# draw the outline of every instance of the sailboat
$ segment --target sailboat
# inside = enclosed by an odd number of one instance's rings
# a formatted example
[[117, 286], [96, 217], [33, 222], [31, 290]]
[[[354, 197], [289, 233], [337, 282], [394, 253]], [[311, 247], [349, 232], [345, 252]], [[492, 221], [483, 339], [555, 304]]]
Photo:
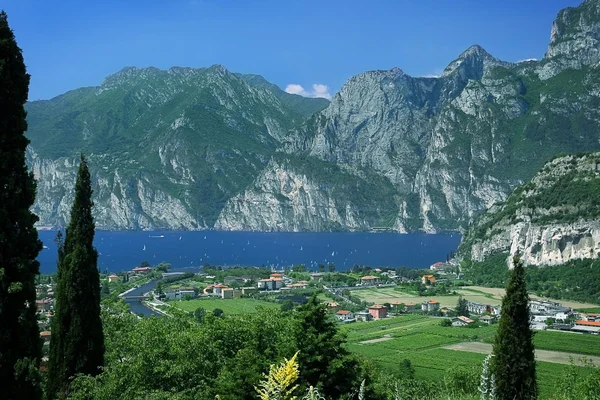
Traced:
[[179, 240], [182, 240], [182, 236], [181, 237], [180, 235]]
[[146, 250], [146, 246], [144, 244], [143, 249], [144, 252]]

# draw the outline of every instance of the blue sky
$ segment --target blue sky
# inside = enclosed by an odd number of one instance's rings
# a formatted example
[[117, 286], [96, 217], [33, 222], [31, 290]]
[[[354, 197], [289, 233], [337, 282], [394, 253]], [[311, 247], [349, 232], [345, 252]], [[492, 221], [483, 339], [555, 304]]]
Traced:
[[501, 1], [463, 0], [452, 1], [434, 0], [169, 0], [0, 0], [0, 7], [6, 10], [31, 75], [30, 100], [47, 99], [77, 87], [99, 85], [106, 76], [127, 66], [168, 68], [172, 66], [203, 67], [223, 63], [230, 71], [259, 74], [283, 88], [291, 84], [300, 85], [304, 90], [303, 94], [326, 96], [339, 90], [348, 78], [365, 70], [399, 68], [414, 76], [436, 75], [471, 44], [479, 44], [496, 57], [508, 61], [543, 57], [549, 40], [551, 24], [560, 8], [578, 5], [582, 0], [505, 0]]

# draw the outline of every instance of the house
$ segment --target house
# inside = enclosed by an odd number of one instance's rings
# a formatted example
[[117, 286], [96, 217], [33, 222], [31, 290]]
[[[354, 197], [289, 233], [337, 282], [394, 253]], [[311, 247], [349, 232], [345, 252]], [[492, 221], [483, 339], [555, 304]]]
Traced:
[[575, 322], [575, 325], [570, 329], [574, 331], [599, 335], [600, 333], [600, 322], [598, 321], [591, 321], [579, 320]]
[[422, 303], [421, 308], [422, 311], [427, 312], [431, 312], [438, 311], [440, 308], [440, 303], [434, 300], [432, 300]]
[[497, 319], [493, 316], [489, 315], [485, 315], [479, 318], [480, 323], [481, 322], [489, 325], [493, 324], [496, 320]]
[[262, 279], [259, 281], [257, 285], [259, 289], [264, 290], [278, 290], [285, 286], [284, 280], [281, 276], [281, 274], [272, 274], [270, 278], [266, 279]]
[[273, 285], [275, 289], [276, 290], [280, 289], [285, 285], [284, 282], [283, 278], [273, 278], [273, 277], [269, 279], [274, 282]]
[[336, 302], [328, 302], [327, 305], [328, 308], [335, 308], [339, 307], [339, 304]]
[[385, 306], [381, 305], [374, 305], [369, 307], [369, 312], [373, 317], [375, 319], [379, 319], [387, 317], [387, 310]]
[[460, 327], [469, 325], [473, 323], [474, 321], [468, 317], [460, 316], [452, 319], [452, 326], [455, 327]]
[[411, 302], [407, 302], [406, 304], [405, 302], [405, 308], [404, 310], [405, 312], [414, 311], [419, 308], [415, 305], [415, 304]]
[[361, 279], [361, 285], [366, 286], [370, 286], [377, 285], [379, 282], [379, 278], [376, 276], [363, 276]]
[[356, 320], [359, 321], [367, 322], [372, 320], [373, 318], [373, 317], [369, 311], [362, 311], [355, 314]]
[[179, 292], [179, 297], [182, 299], [188, 296], [191, 298], [195, 298], [196, 296], [196, 294], [194, 290], [192, 288], [191, 290], [186, 288], [184, 289], [179, 289], [178, 294]]
[[573, 316], [573, 313], [571, 312], [559, 312], [554, 315], [554, 318], [557, 320], [565, 321]]
[[294, 289], [305, 289], [307, 286], [307, 284], [301, 283], [294, 283], [288, 286], [291, 288]]
[[283, 278], [283, 275], [279, 273], [274, 273], [270, 275], [270, 279], [278, 279]]
[[588, 313], [584, 319], [584, 320], [593, 322], [598, 321], [600, 321], [600, 315], [593, 313]]
[[51, 339], [51, 332], [49, 331], [43, 331], [41, 332], [40, 333], [40, 337], [43, 341], [44, 343], [48, 343]]
[[53, 304], [54, 300], [50, 298], [44, 298], [46, 299], [36, 300], [36, 305], [38, 313], [39, 312], [48, 312]]
[[108, 281], [109, 283], [113, 283], [118, 281], [119, 277], [115, 274], [111, 274], [110, 276], [109, 274]]
[[484, 314], [489, 311], [489, 306], [485, 305], [485, 304], [468, 301], [467, 306], [469, 313], [474, 314]]
[[311, 273], [310, 275], [313, 280], [321, 281], [324, 275], [323, 273]]
[[222, 290], [228, 288], [228, 286], [221, 284], [217, 284], [213, 285], [213, 294], [219, 296], [223, 295], [222, 294]]
[[541, 314], [554, 315], [561, 312], [571, 312], [570, 308], [562, 306], [560, 303], [548, 301], [540, 300], [533, 300], [529, 302], [529, 308], [532, 314]]
[[422, 278], [422, 284], [427, 285], [432, 285], [436, 283], [436, 279], [434, 275], [424, 275]]
[[444, 264], [443, 262], [436, 262], [430, 266], [430, 270], [440, 270]]
[[132, 270], [133, 273], [146, 273], [151, 272], [152, 268], [150, 267], [137, 267]]
[[351, 311], [345, 310], [339, 310], [336, 314], [337, 319], [344, 322], [349, 321], [353, 321], [354, 319], [354, 315]]
[[258, 290], [258, 288], [252, 287], [244, 287], [240, 289], [242, 290], [241, 291], [242, 295], [248, 295], [254, 293], [256, 293]]
[[235, 290], [232, 288], [223, 288], [221, 291], [221, 297], [224, 299], [233, 299], [235, 294]]

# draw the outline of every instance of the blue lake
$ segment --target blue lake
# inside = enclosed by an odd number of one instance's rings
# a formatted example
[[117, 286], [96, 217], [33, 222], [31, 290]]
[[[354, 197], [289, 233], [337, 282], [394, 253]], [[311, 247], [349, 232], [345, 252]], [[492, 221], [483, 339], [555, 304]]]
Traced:
[[[98, 265], [101, 271], [117, 272], [131, 269], [146, 260], [153, 265], [165, 260], [175, 268], [197, 267], [206, 264], [228, 266], [240, 265], [249, 266], [269, 266], [282, 267], [297, 264], [304, 264], [311, 269], [316, 269], [319, 263], [334, 263], [338, 270], [350, 269], [356, 264], [378, 267], [384, 266], [395, 267], [426, 268], [438, 261], [445, 261], [448, 254], [457, 249], [461, 237], [459, 233], [433, 234], [362, 233], [281, 233], [198, 231], [190, 232], [96, 231], [95, 245], [99, 253]], [[50, 273], [56, 270], [57, 247], [54, 242], [56, 231], [39, 231], [40, 238], [46, 247], [39, 255], [42, 273]]]

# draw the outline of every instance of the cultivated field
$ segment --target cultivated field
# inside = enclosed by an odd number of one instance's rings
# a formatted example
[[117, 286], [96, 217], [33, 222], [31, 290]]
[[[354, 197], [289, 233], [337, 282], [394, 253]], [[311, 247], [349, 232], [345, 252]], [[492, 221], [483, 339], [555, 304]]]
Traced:
[[[579, 364], [582, 364], [579, 359], [583, 357], [587, 358], [590, 361], [597, 365], [600, 361], [600, 358], [596, 357], [584, 356], [574, 353], [536, 349], [535, 356], [537, 361], [544, 361], [552, 363], [564, 364], [569, 365], [572, 361]], [[492, 345], [487, 343], [475, 342], [468, 342], [464, 343], [460, 343], [451, 345], [444, 347], [447, 349], [452, 350], [485, 354], [490, 354], [492, 351]]]
[[442, 307], [455, 307], [460, 295], [471, 301], [494, 305], [500, 304], [500, 299], [489, 298], [484, 294], [480, 294], [465, 290], [456, 290], [459, 295], [439, 296], [417, 296], [395, 290], [395, 288], [378, 288], [369, 289], [353, 290], [351, 294], [358, 297], [362, 300], [379, 304], [395, 302], [416, 304], [431, 300], [438, 301]]
[[255, 313], [259, 307], [272, 308], [277, 308], [280, 306], [275, 303], [252, 299], [242, 298], [244, 299], [200, 299], [185, 301], [177, 301], [168, 303], [185, 311], [192, 312], [201, 307], [210, 312], [218, 307], [223, 310], [225, 314], [242, 314]]
[[[408, 315], [366, 323], [355, 323], [341, 326], [348, 336], [348, 346], [351, 351], [374, 361], [383, 369], [392, 373], [400, 373], [402, 360], [407, 358], [415, 369], [415, 378], [426, 380], [442, 380], [451, 368], [462, 367], [480, 367], [485, 356], [484, 352], [456, 351], [445, 347], [459, 345], [467, 349], [471, 346], [483, 346], [487, 349], [491, 348], [497, 325], [476, 328], [462, 327], [440, 327], [440, 318], [412, 315]], [[600, 356], [600, 336], [586, 335], [559, 332], [541, 331], [535, 334], [535, 345], [544, 356], [543, 361], [537, 362], [538, 376], [542, 398], [551, 397], [558, 382], [563, 378], [566, 366], [555, 362], [569, 362], [569, 357], [579, 358], [587, 355]]]

